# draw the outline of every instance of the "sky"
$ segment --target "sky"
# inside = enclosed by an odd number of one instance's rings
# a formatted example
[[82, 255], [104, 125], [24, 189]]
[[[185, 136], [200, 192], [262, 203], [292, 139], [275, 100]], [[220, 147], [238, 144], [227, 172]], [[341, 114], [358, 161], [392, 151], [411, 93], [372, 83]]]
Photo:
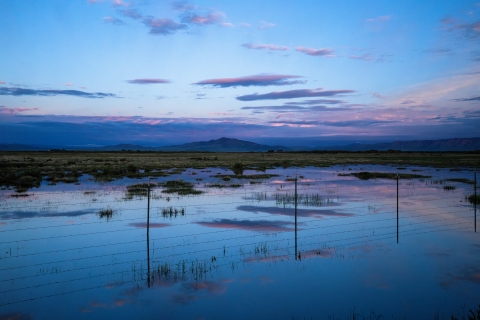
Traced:
[[480, 137], [480, 1], [403, 0], [399, 1], [320, 1], [246, 0], [242, 1], [66, 0], [32, 1], [0, 1], [0, 143], [12, 143], [71, 146], [128, 143], [159, 146], [227, 137], [272, 144], [298, 145]]

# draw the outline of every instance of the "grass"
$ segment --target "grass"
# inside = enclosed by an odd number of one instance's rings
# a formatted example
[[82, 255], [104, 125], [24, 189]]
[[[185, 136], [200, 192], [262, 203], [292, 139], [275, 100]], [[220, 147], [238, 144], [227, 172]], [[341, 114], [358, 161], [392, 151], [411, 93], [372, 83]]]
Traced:
[[[135, 184], [127, 186], [126, 195], [127, 199], [131, 199], [134, 197], [144, 197], [148, 196], [148, 183], [138, 183], [140, 184]], [[152, 188], [158, 185], [154, 183], [150, 183], [150, 187]]]
[[456, 189], [456, 187], [451, 185], [447, 185], [443, 186], [443, 189], [446, 191], [452, 191]]
[[107, 209], [103, 209], [98, 212], [98, 215], [100, 219], [106, 218], [108, 222], [113, 216], [114, 212], [110, 207], [105, 208]]
[[469, 203], [473, 205], [473, 204], [477, 205], [480, 204], [480, 194], [477, 194], [476, 196], [473, 194], [466, 197], [466, 199]]
[[163, 187], [162, 193], [174, 194], [175, 193], [179, 195], [198, 195], [203, 193], [203, 191], [194, 189], [194, 184], [190, 182], [188, 182], [181, 180], [169, 180], [164, 183], [160, 183], [159, 186]]
[[239, 188], [243, 186], [242, 184], [237, 184], [233, 183], [229, 184], [213, 183], [211, 184], [206, 184], [205, 187], [208, 188]]
[[185, 216], [186, 211], [187, 210], [183, 207], [179, 209], [177, 208], [173, 208], [171, 205], [169, 208], [162, 208], [162, 209], [161, 213], [164, 218], [176, 218], [178, 215]]
[[[391, 164], [403, 167], [407, 165], [422, 166], [431, 166], [439, 168], [451, 168], [458, 167], [467, 168], [480, 167], [480, 158], [476, 152], [445, 152], [441, 153], [427, 152], [337, 152], [333, 151], [265, 153], [221, 153], [157, 152], [94, 152], [84, 151], [72, 152], [42, 151], [40, 152], [0, 152], [0, 187], [12, 188], [19, 192], [24, 192], [32, 188], [38, 187], [42, 181], [49, 177], [57, 182], [60, 177], [54, 173], [63, 172], [71, 177], [68, 181], [75, 181], [72, 172], [92, 175], [99, 181], [111, 181], [127, 177], [136, 178], [160, 176], [167, 176], [180, 173], [186, 168], [205, 168], [209, 167], [224, 168], [230, 168], [236, 163], [240, 163], [246, 168], [254, 168], [262, 170], [278, 167], [326, 167], [334, 165], [367, 164]], [[233, 177], [238, 178], [245, 175], [241, 174]], [[465, 184], [472, 180], [465, 179]], [[22, 176], [28, 177], [19, 181]]]
[[280, 176], [276, 174], [264, 174], [240, 175], [227, 175], [217, 174], [217, 175], [210, 176], [212, 177], [219, 178], [225, 181], [228, 181], [233, 178], [238, 179], [250, 179], [254, 180], [263, 179], [271, 179], [269, 178]]
[[[343, 174], [341, 173], [337, 175], [342, 176], [354, 176], [362, 180], [377, 179], [395, 179], [397, 178], [397, 174], [395, 173], [377, 172], [356, 172], [354, 173]], [[427, 178], [431, 178], [431, 176], [427, 176], [416, 174], [406, 174], [400, 173], [402, 174], [398, 174], [398, 178], [400, 179], [412, 179], [419, 178], [417, 179], [423, 178], [423, 179]]]
[[[320, 206], [332, 203], [334, 201], [330, 198], [324, 199], [321, 195], [317, 194], [297, 194], [297, 204], [304, 206]], [[276, 202], [276, 205], [282, 205], [284, 206], [294, 204], [295, 200], [294, 194], [276, 193], [273, 196]]]
[[474, 182], [475, 181], [464, 178], [448, 178], [450, 179], [445, 179], [445, 181], [457, 182], [469, 184], [474, 184]]

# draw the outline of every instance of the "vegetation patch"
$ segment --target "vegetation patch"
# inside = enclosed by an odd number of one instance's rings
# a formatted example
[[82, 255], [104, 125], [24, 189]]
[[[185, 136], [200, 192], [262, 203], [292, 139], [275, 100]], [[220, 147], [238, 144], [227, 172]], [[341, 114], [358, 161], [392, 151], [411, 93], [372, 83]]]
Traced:
[[258, 179], [271, 179], [269, 178], [280, 176], [276, 174], [262, 174], [242, 175], [226, 175], [218, 174], [210, 177], [214, 177], [219, 178], [225, 181], [229, 181], [224, 179], [226, 178], [233, 179], [233, 178], [238, 179], [249, 179], [253, 180]]
[[480, 196], [478, 193], [477, 195], [473, 194], [471, 195], [466, 198], [470, 204], [472, 204], [476, 205], [480, 204]]
[[[138, 183], [140, 184], [135, 184], [127, 186], [126, 196], [128, 199], [132, 199], [134, 197], [144, 197], [148, 196], [148, 190], [149, 184], [147, 183]], [[150, 183], [150, 188], [154, 187], [157, 185], [154, 183]]]
[[171, 206], [168, 208], [162, 208], [162, 209], [161, 213], [164, 218], [176, 218], [178, 215], [185, 216], [186, 209], [182, 207], [183, 208], [174, 208]]
[[159, 186], [163, 187], [162, 193], [166, 193], [171, 194], [175, 193], [179, 195], [196, 195], [201, 194], [204, 192], [199, 190], [194, 189], [194, 184], [192, 183], [181, 180], [169, 180], [164, 183], [160, 183]]
[[103, 209], [98, 212], [98, 215], [100, 219], [102, 219], [106, 218], [107, 222], [108, 221], [113, 217], [114, 211], [109, 207], [105, 208], [107, 209]]
[[[395, 179], [397, 178], [397, 174], [395, 173], [377, 172], [355, 172], [353, 173], [343, 174], [341, 173], [337, 175], [342, 176], [354, 176], [362, 180], [377, 179]], [[426, 178], [431, 178], [431, 176], [427, 176], [416, 174], [408, 174], [400, 173], [402, 174], [398, 174], [398, 178], [400, 179], [405, 179]]]
[[456, 189], [456, 187], [454, 186], [449, 185], [445, 185], [444, 187], [443, 185], [443, 189], [446, 191], [452, 191]]
[[242, 187], [242, 184], [233, 184], [235, 183], [228, 184], [215, 183], [211, 184], [208, 184], [204, 186], [207, 188], [238, 188]]
[[9, 188], [14, 188], [16, 192], [20, 193], [25, 192], [32, 188], [39, 188], [42, 180], [42, 175], [40, 170], [36, 169], [17, 169], [5, 168], [0, 171], [0, 185]]
[[445, 179], [445, 181], [457, 182], [462, 183], [470, 184], [474, 184], [474, 182], [475, 181], [464, 178], [448, 178], [450, 179]]

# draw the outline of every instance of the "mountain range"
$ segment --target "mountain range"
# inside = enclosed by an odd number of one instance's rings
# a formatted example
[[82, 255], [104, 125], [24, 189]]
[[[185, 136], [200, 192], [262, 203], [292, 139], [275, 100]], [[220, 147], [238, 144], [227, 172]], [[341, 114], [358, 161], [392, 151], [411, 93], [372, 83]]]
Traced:
[[363, 144], [359, 143], [344, 145], [323, 147], [319, 146], [307, 147], [302, 146], [292, 147], [287, 147], [278, 145], [272, 146], [236, 139], [223, 137], [215, 140], [194, 142], [178, 145], [159, 147], [152, 147], [130, 144], [120, 144], [108, 146], [96, 147], [63, 147], [41, 146], [17, 144], [0, 144], [0, 151], [43, 151], [47, 150], [86, 151], [152, 151], [174, 152], [183, 151], [210, 152], [264, 152], [273, 150], [278, 151], [306, 151], [321, 150], [330, 151], [334, 150], [345, 151], [364, 151], [373, 150], [384, 151], [389, 150], [412, 151], [430, 151], [434, 152], [445, 151], [471, 151], [480, 150], [480, 137], [470, 138], [461, 138], [434, 140], [425, 140], [397, 141], [389, 143], [385, 143]]

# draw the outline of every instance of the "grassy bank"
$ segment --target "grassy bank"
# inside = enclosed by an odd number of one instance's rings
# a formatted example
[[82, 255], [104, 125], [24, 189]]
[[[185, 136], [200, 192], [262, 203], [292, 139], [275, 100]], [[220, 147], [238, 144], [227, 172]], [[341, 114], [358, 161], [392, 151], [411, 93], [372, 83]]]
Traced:
[[58, 152], [0, 152], [0, 187], [11, 187], [20, 192], [39, 185], [42, 180], [49, 181], [52, 185], [58, 182], [71, 183], [78, 183], [78, 178], [85, 174], [89, 174], [99, 181], [110, 181], [125, 177], [135, 178], [148, 177], [168, 176], [174, 173], [179, 173], [186, 168], [226, 167], [231, 169], [233, 174], [241, 175], [244, 170], [253, 169], [261, 171], [276, 167], [308, 166], [323, 167], [341, 164], [391, 164], [400, 166], [412, 165], [457, 168], [458, 167], [480, 167], [480, 153], [380, 152], [303, 152], [247, 153], [208, 153], [186, 152]]

